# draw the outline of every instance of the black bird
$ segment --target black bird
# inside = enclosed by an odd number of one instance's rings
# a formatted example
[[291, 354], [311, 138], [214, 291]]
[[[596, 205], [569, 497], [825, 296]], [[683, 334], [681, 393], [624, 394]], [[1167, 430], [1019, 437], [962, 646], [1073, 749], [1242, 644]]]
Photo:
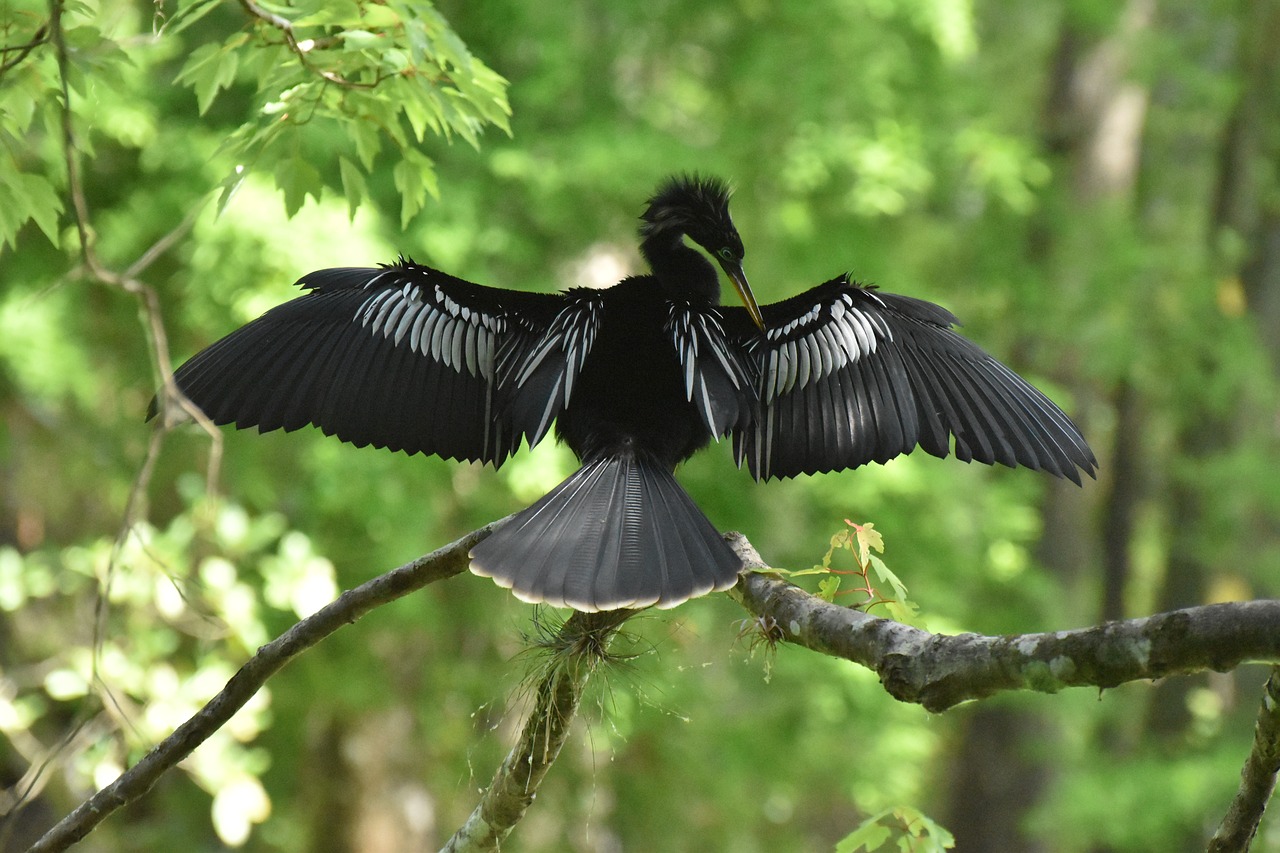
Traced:
[[[716, 179], [681, 176], [662, 183], [642, 216], [641, 249], [652, 274], [626, 278], [613, 287], [540, 294], [482, 287], [405, 259], [379, 268], [336, 268], [309, 273], [297, 283], [309, 293], [274, 309], [194, 356], [174, 373], [177, 386], [217, 424], [291, 430], [310, 423], [349, 443], [500, 465], [524, 441], [536, 445], [552, 427], [583, 463], [577, 472], [473, 549], [471, 569], [528, 600], [587, 611], [678, 605], [687, 599], [733, 586], [741, 567], [737, 557], [673, 477], [675, 467], [714, 439], [732, 434], [735, 456], [758, 479], [848, 469], [921, 449], [965, 460], [1039, 469], [1081, 483], [1079, 471], [1093, 475], [1097, 461], [1072, 421], [1039, 391], [950, 328], [957, 319], [937, 304], [863, 287], [843, 275], [780, 303], [758, 307], [742, 269], [743, 245], [729, 215], [727, 186]], [[701, 246], [729, 277], [745, 307], [720, 307], [717, 268], [683, 238]]]

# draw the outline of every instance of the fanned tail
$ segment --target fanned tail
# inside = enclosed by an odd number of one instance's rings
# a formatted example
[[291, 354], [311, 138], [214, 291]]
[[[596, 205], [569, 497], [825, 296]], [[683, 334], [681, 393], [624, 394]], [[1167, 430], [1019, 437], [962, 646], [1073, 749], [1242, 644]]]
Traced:
[[732, 587], [742, 567], [740, 560], [666, 468], [628, 455], [592, 461], [471, 550], [471, 572], [490, 578], [522, 600], [589, 612], [649, 607], [670, 608], [696, 596]]

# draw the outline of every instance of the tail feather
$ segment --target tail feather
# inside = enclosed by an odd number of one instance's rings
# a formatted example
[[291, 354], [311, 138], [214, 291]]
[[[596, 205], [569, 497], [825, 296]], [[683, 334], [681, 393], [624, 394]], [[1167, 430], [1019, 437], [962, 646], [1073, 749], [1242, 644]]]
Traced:
[[592, 461], [471, 550], [471, 571], [512, 590], [518, 598], [587, 612], [648, 607], [670, 608], [699, 595], [733, 586], [742, 565], [739, 559], [666, 468], [627, 456]]

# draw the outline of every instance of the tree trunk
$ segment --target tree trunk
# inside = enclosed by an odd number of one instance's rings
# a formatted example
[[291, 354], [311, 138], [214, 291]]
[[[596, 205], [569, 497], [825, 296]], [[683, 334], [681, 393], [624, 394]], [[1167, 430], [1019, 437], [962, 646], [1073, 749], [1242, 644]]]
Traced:
[[[1132, 195], [1147, 104], [1146, 88], [1127, 80], [1134, 35], [1147, 25], [1154, 11], [1153, 0], [1130, 0], [1115, 20], [1112, 31], [1099, 38], [1066, 19], [1061, 27], [1044, 115], [1044, 146], [1057, 162], [1067, 218], [1088, 224], [1099, 206], [1122, 203]], [[1054, 771], [1048, 760], [1029, 747], [1054, 739], [1055, 722], [1036, 711], [983, 705], [974, 711], [963, 732], [946, 820], [956, 837], [958, 850], [1040, 851], [1042, 847], [1021, 830], [1026, 818], [1052, 780]], [[1041, 563], [1069, 590], [1089, 580], [1084, 574], [1088, 566], [1096, 564], [1090, 543], [1088, 508], [1077, 492], [1053, 483], [1042, 506], [1043, 532], [1037, 551]], [[1058, 250], [1064, 221], [1043, 215], [1026, 252], [1041, 264], [1052, 264], [1061, 277], [1054, 287], [1069, 295], [1089, 278], [1080, 261]], [[1056, 378], [1072, 390], [1080, 409], [1091, 392], [1077, 376], [1060, 374]], [[1129, 526], [1110, 530], [1118, 538], [1108, 543], [1109, 552], [1127, 553]], [[1122, 601], [1123, 565], [1108, 598]], [[1112, 501], [1131, 502], [1131, 495], [1113, 492]]]

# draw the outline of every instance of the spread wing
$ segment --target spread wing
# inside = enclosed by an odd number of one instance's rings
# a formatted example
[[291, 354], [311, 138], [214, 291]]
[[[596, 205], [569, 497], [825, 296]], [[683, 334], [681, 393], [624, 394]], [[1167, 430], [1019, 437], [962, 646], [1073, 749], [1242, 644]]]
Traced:
[[934, 456], [947, 456], [952, 441], [958, 459], [1043, 470], [1079, 483], [1081, 471], [1093, 476], [1097, 461], [1073, 422], [1041, 392], [951, 328], [956, 317], [933, 303], [865, 288], [841, 277], [783, 302], [763, 307], [767, 333], [751, 335], [743, 309], [726, 309], [744, 350], [759, 366], [759, 408], [753, 425], [735, 432], [735, 453], [757, 479], [845, 469], [911, 452], [917, 445]]
[[[382, 268], [336, 268], [310, 273], [297, 283], [309, 293], [275, 308], [194, 356], [175, 372], [175, 383], [215, 423], [270, 430], [293, 430], [310, 423], [347, 442], [500, 465], [524, 438], [535, 444], [568, 399], [574, 378], [593, 337], [592, 318], [560, 295], [527, 293], [482, 287], [403, 259]], [[568, 324], [576, 336], [555, 331]]]

